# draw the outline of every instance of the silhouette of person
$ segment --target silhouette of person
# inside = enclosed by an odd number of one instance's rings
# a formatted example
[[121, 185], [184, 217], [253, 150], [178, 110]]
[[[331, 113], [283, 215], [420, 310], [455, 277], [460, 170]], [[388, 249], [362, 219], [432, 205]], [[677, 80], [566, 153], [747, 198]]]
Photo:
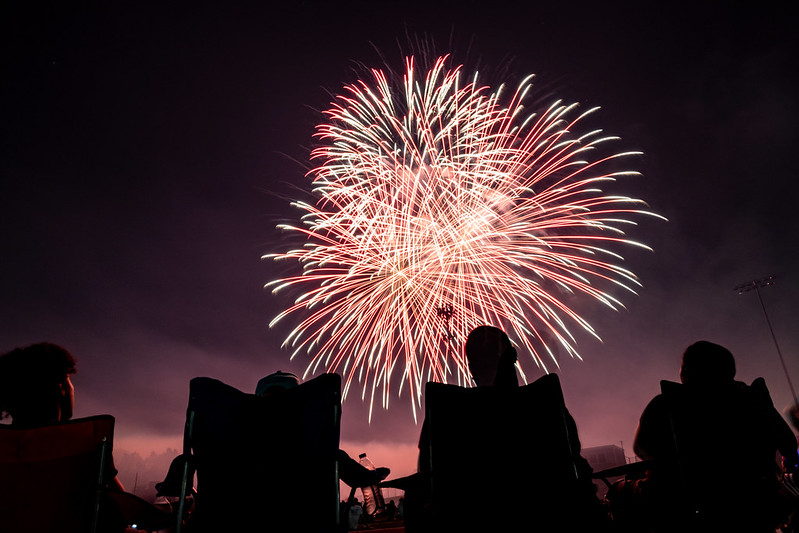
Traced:
[[[339, 449], [337, 453], [337, 459], [340, 479], [351, 487], [357, 488], [378, 484], [390, 474], [390, 469], [385, 467], [379, 467], [374, 470], [367, 469], [357, 461], [353, 459], [345, 452]], [[259, 380], [256, 386], [255, 394], [261, 396], [273, 394], [296, 387], [300, 384], [299, 378], [293, 373], [278, 371]], [[165, 481], [155, 484], [159, 495], [174, 496], [179, 495], [185, 457], [182, 453], [171, 462]]]
[[348, 530], [353, 531], [357, 530], [363, 512], [363, 508], [360, 502], [355, 497], [352, 502], [347, 506], [348, 502], [343, 502], [347, 511], [346, 517], [347, 521]]
[[18, 348], [0, 356], [0, 419], [11, 416], [13, 426], [26, 428], [52, 424], [68, 420], [72, 417], [74, 404], [74, 388], [69, 375], [76, 373], [76, 361], [68, 351], [59, 346], [49, 343], [39, 343], [23, 348]]
[[386, 505], [385, 516], [391, 519], [395, 519], [398, 514], [398, 510], [397, 505], [393, 500], [389, 500]]
[[[10, 416], [14, 427], [29, 428], [65, 422], [72, 418], [75, 402], [75, 391], [70, 376], [76, 372], [76, 359], [64, 348], [53, 343], [44, 342], [16, 349], [0, 356], [0, 419]], [[171, 521], [169, 516], [134, 495], [126, 493], [118, 478], [112, 460], [105, 473], [107, 494], [110, 499], [106, 502], [113, 511], [103, 517], [105, 527], [124, 530], [125, 526], [137, 520], [143, 523], [149, 522], [155, 526], [166, 525]]]
[[[464, 347], [464, 351], [471, 376], [477, 387], [495, 386], [500, 387], [519, 387], [516, 371], [517, 353], [506, 333], [498, 327], [483, 325], [472, 330], [468, 336]], [[581, 446], [575, 422], [567, 410], [565, 414], [574, 456], [578, 459], [583, 475], [590, 479], [592, 471], [589, 465], [580, 455]], [[423, 425], [419, 446], [420, 450], [420, 468], [427, 464], [425, 455], [428, 451], [426, 429], [426, 425]]]
[[[464, 350], [470, 374], [476, 386], [518, 387], [518, 380], [516, 374], [517, 353], [506, 333], [500, 329], [493, 326], [482, 325], [476, 328], [470, 332], [464, 345]], [[419, 444], [418, 471], [423, 472], [427, 468], [429, 448], [428, 427], [426, 421], [422, 427]]]
[[[76, 362], [72, 354], [62, 347], [52, 343], [42, 342], [22, 348], [16, 348], [0, 357], [0, 419], [10, 416], [12, 427], [30, 428], [64, 422], [72, 418], [75, 399], [75, 391], [70, 376], [76, 372]], [[116, 471], [112, 466], [108, 472], [108, 483], [121, 489], [121, 484], [116, 477]]]
[[518, 387], [518, 380], [516, 374], [517, 353], [506, 333], [499, 328], [484, 325], [476, 328], [469, 333], [464, 347], [464, 351], [472, 378], [477, 386]]
[[[493, 326], [483, 325], [477, 327], [470, 332], [464, 345], [464, 352], [471, 377], [477, 387], [495, 387], [510, 388], [519, 386], [516, 370], [517, 353], [508, 336], [502, 329]], [[423, 481], [429, 461], [429, 433], [427, 421], [424, 421], [419, 442], [419, 454], [418, 475], [412, 478], [407, 486], [404, 512], [407, 526], [414, 530], [422, 530], [424, 522], [428, 519], [430, 495], [428, 491], [429, 484]], [[591, 480], [592, 470], [589, 464], [580, 454], [581, 446], [578, 435], [576, 424], [566, 409], [564, 413], [573, 458], [579, 474], [579, 478], [584, 481], [581, 494], [584, 495], [591, 512], [597, 515], [597, 531], [607, 525], [602, 523], [605, 514], [601, 509], [601, 504], [595, 495], [595, 489]]]
[[[339, 448], [336, 453], [336, 458], [339, 478], [353, 489], [353, 493], [356, 488], [377, 484], [390, 474], [389, 468], [382, 467], [371, 470], [366, 468]], [[156, 489], [159, 496], [175, 497], [180, 495], [184, 469], [188, 461], [189, 474], [188, 478], [192, 479], [196, 466], [195, 459], [192, 455], [182, 454], [173, 459], [166, 476], [163, 481], [156, 484]], [[271, 396], [281, 394], [300, 385], [299, 377], [291, 373], [278, 371], [259, 380], [254, 392], [258, 396]], [[345, 507], [342, 511], [342, 523], [346, 525], [349, 507]], [[191, 488], [192, 495], [196, 494], [193, 488]]]
[[[751, 386], [735, 380], [736, 369], [733, 355], [725, 347], [706, 341], [697, 341], [685, 350], [680, 368], [681, 394], [680, 404], [661, 393], [653, 398], [642, 413], [634, 440], [634, 452], [643, 459], [654, 461], [647, 477], [635, 486], [638, 504], [644, 506], [650, 514], [656, 531], [671, 531], [685, 526], [675, 504], [675, 495], [684, 494], [686, 487], [680, 473], [683, 468], [705, 470], [709, 475], [690, 491], [702, 504], [699, 514], [689, 509], [692, 519], [707, 514], [721, 530], [740, 531], [774, 531], [784, 512], [777, 501], [778, 479], [777, 451], [782, 457], [785, 471], [793, 474], [799, 469], [795, 436], [788, 425], [773, 405], [764, 381], [759, 377]], [[679, 428], [678, 438], [683, 445], [678, 456], [673, 428]]]

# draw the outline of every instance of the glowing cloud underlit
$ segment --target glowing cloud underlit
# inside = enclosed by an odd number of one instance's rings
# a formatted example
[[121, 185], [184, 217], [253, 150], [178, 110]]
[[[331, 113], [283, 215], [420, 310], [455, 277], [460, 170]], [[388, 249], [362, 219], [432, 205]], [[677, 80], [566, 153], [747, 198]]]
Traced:
[[543, 371], [556, 362], [553, 343], [573, 357], [579, 357], [570, 328], [578, 327], [596, 336], [594, 329], [565, 302], [580, 294], [616, 309], [622, 304], [611, 294], [616, 286], [632, 293], [638, 283], [634, 274], [621, 266], [622, 258], [615, 250], [623, 245], [646, 246], [629, 239], [623, 231], [636, 215], [651, 215], [640, 200], [602, 193], [601, 187], [621, 176], [638, 173], [619, 169], [618, 161], [638, 152], [603, 154], [602, 148], [613, 139], [599, 130], [580, 132], [583, 120], [596, 109], [579, 112], [576, 104], [556, 102], [540, 110], [528, 110], [532, 77], [525, 79], [514, 92], [479, 85], [477, 75], [465, 78], [462, 67], [448, 67], [444, 56], [427, 71], [417, 72], [413, 58], [407, 58], [402, 81], [372, 69], [372, 79], [348, 85], [325, 112], [326, 121], [317, 127], [318, 146], [310, 156], [317, 166], [309, 172], [317, 203], [292, 203], [303, 212], [301, 223], [279, 227], [305, 237], [305, 246], [263, 257], [300, 262], [303, 272], [267, 284], [276, 292], [294, 285], [301, 295], [271, 323], [295, 314], [299, 323], [283, 344], [310, 358], [308, 372], [329, 371], [343, 374], [346, 394], [355, 382], [362, 384], [362, 395], [373, 406], [376, 395], [387, 409], [393, 388], [410, 398], [415, 415], [425, 381], [469, 383], [470, 379], [460, 348], [471, 328], [485, 323], [503, 327]]

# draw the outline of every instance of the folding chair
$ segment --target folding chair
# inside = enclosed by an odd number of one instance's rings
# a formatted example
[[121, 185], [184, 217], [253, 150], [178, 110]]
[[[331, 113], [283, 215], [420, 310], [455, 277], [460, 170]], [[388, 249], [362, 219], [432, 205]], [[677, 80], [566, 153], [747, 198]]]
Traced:
[[[262, 397], [242, 392], [215, 379], [200, 377], [190, 381], [190, 395], [184, 438], [184, 453], [196, 468], [197, 484], [195, 507], [189, 520], [192, 532], [245, 531], [293, 531], [336, 532], [339, 527], [339, 484], [336, 457], [339, 444], [340, 412], [340, 377], [335, 374], [324, 374], [294, 388]], [[186, 461], [180, 502], [183, 507], [191, 482], [191, 469]], [[180, 509], [176, 531], [181, 532], [184, 509]]]
[[518, 531], [588, 531], [592, 510], [583, 504], [593, 491], [591, 479], [582, 479], [577, 463], [579, 454], [568, 420], [558, 376], [551, 373], [528, 385], [511, 389], [494, 387], [465, 388], [437, 383], [427, 383], [425, 393], [426, 413], [429, 435], [429, 471], [432, 518], [428, 528], [432, 531]]
[[748, 387], [731, 387], [713, 390], [699, 390], [669, 381], [661, 381], [661, 389], [665, 402], [672, 436], [671, 449], [658, 468], [672, 489], [658, 528], [663, 531], [774, 531], [777, 524], [774, 518], [779, 512], [775, 498], [778, 487], [776, 452], [772, 416], [778, 417], [763, 378], [758, 378]]
[[35, 533], [82, 533], [98, 531], [106, 472], [110, 462], [113, 438], [114, 418], [109, 415], [99, 415], [58, 424], [27, 429], [20, 429], [0, 424], [0, 531]]

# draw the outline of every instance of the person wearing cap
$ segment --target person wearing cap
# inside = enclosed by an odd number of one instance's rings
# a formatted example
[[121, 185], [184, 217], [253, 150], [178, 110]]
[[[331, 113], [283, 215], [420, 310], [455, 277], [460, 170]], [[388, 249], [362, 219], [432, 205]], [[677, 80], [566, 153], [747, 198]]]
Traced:
[[261, 378], [256, 385], [255, 394], [261, 396], [297, 387], [300, 383], [300, 378], [293, 373], [278, 371]]
[[[337, 453], [338, 470], [340, 479], [352, 488], [358, 488], [378, 484], [390, 474], [390, 468], [380, 467], [373, 470], [369, 470], [352, 458], [340, 448]], [[289, 372], [277, 371], [262, 378], [256, 384], [255, 395], [262, 396], [277, 394], [299, 386], [301, 382], [298, 376]], [[180, 494], [180, 485], [182, 478], [183, 466], [187, 458], [183, 453], [172, 460], [164, 481], [157, 483], [156, 488], [158, 496], [174, 496]], [[193, 459], [188, 458], [191, 465]]]

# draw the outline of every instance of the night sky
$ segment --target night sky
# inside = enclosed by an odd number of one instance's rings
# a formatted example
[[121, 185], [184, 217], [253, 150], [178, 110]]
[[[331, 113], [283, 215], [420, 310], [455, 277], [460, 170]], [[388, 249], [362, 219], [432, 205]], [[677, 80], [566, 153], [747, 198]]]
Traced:
[[[799, 70], [796, 22], [778, 2], [764, 1], [732, 7], [724, 3], [530, 2], [526, 8], [500, 2], [330, 2], [260, 3], [62, 2], [46, 3], [7, 1], [0, 8], [0, 177], [2, 205], [0, 247], [0, 351], [45, 340], [61, 344], [77, 356], [76, 417], [108, 412], [117, 418], [115, 452], [123, 482], [129, 485], [135, 460], [180, 447], [190, 378], [209, 375], [251, 392], [259, 378], [278, 369], [302, 374], [307, 360], [291, 360], [281, 345], [286, 328], [269, 329], [268, 322], [291, 301], [262, 287], [293, 268], [260, 260], [263, 254], [285, 249], [288, 240], [274, 226], [297, 216], [288, 201], [304, 194], [313, 131], [334, 92], [355, 78], [356, 63], [399, 68], [409, 41], [421, 40], [488, 74], [482, 81], [493, 85], [534, 73], [542, 102], [557, 98], [603, 108], [592, 120], [608, 133], [622, 137], [620, 148], [645, 152], [632, 163], [644, 176], [621, 179], [618, 188], [626, 195], [642, 198], [669, 222], [643, 219], [630, 236], [653, 246], [654, 252], [625, 248], [625, 263], [644, 284], [637, 296], [620, 294], [627, 308], [616, 313], [589, 301], [578, 307], [604, 340], [579, 335], [580, 361], [562, 358], [559, 373], [584, 446], [621, 444], [629, 456], [638, 416], [663, 379], [677, 380], [680, 355], [687, 345], [702, 338], [725, 345], [735, 354], [741, 381], [764, 375], [780, 411], [791, 403], [792, 395], [756, 293], [736, 294], [734, 286], [770, 275], [778, 276], [761, 294], [790, 374], [799, 382], [799, 330], [795, 319], [799, 294], [799, 224], [795, 213]], [[406, 397], [393, 399], [390, 411], [376, 410], [370, 425], [358, 393], [344, 402], [341, 446], [354, 456], [363, 451], [399, 476], [413, 472], [418, 434]]]

